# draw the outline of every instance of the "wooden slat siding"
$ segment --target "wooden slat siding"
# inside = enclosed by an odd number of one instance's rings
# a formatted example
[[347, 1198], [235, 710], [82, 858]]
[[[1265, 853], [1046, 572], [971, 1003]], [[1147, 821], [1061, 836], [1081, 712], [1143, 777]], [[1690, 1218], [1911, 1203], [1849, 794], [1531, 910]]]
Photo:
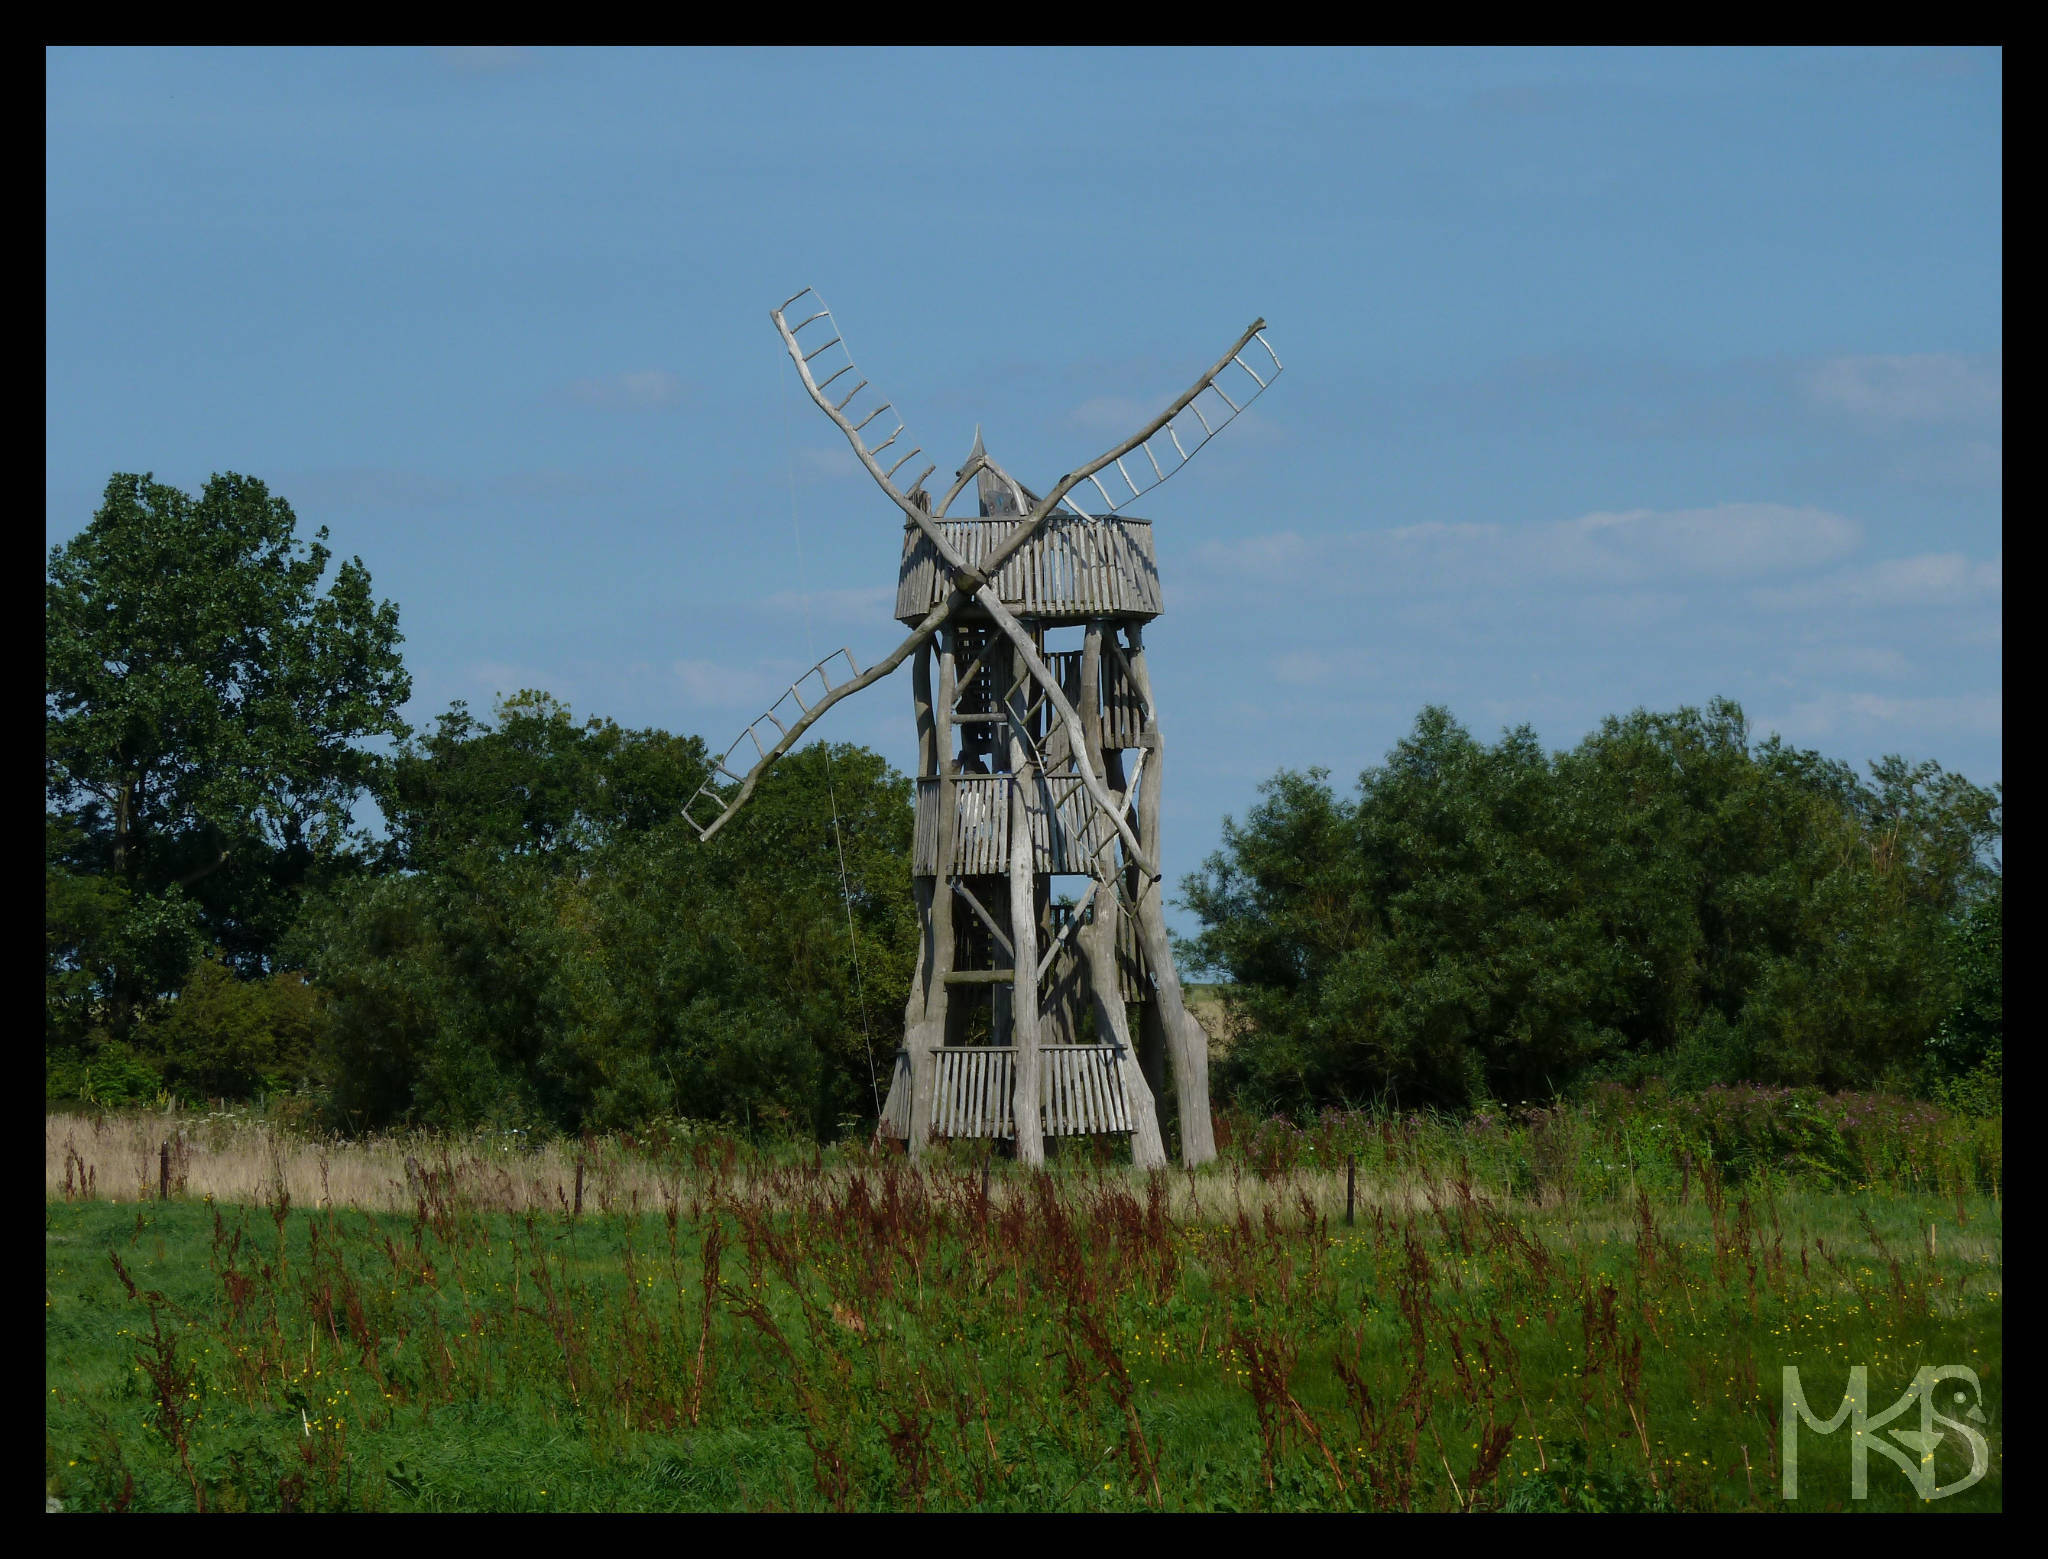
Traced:
[[1061, 1134], [1082, 1134], [1096, 1129], [1093, 1123], [1097, 1113], [1087, 1085], [1087, 1061], [1085, 1055], [1069, 1051], [1058, 1056], [1059, 1069], [1063, 1075], [1064, 1086], [1062, 1090], [1066, 1107]]
[[1097, 1090], [1093, 1057], [1084, 1053], [1074, 1053], [1065, 1058], [1070, 1071], [1078, 1132], [1097, 1133], [1111, 1129], [1109, 1113], [1105, 1107], [1106, 1102]]
[[1103, 1056], [1091, 1056], [1083, 1059], [1087, 1087], [1095, 1108], [1096, 1118], [1102, 1123], [1097, 1129], [1101, 1131], [1113, 1131], [1121, 1129], [1114, 1095], [1104, 1074]]
[[[1138, 747], [1143, 723], [1142, 704], [1118, 657], [1106, 654], [1102, 659], [1104, 733], [1103, 744], [1107, 747], [1130, 749]], [[1069, 700], [1078, 707], [1082, 701], [1080, 685], [1082, 651], [1049, 651], [1043, 657], [1058, 679]], [[1050, 713], [1042, 709], [1036, 734], [1042, 740], [1049, 729]]]
[[[1042, 1128], [1047, 1135], [1087, 1135], [1131, 1131], [1131, 1117], [1113, 1047], [1098, 1045], [1049, 1045], [1043, 1048], [1045, 1083], [1041, 1112]], [[1009, 1047], [957, 1046], [940, 1048], [934, 1112], [935, 1131], [942, 1137], [1010, 1137], [1015, 1133], [1011, 1112], [1014, 1080], [1014, 1053]]]
[[980, 1135], [975, 1126], [979, 1118], [978, 1102], [980, 1077], [976, 1057], [970, 1053], [959, 1057], [957, 1063], [958, 1081], [950, 1091], [955, 1095], [952, 1111], [953, 1119], [952, 1133], [957, 1136]]
[[1007, 776], [963, 776], [956, 784], [956, 836], [953, 848], [957, 874], [964, 876], [1000, 876], [1007, 871], [1009, 822], [1008, 805], [1011, 782]]
[[1101, 1057], [1094, 1055], [1078, 1056], [1081, 1087], [1086, 1097], [1089, 1114], [1096, 1132], [1116, 1131], [1116, 1113], [1101, 1071]]
[[1142, 702], [1123, 665], [1121, 657], [1106, 651], [1102, 657], [1104, 728], [1103, 745], [1110, 748], [1131, 749], [1139, 746], [1143, 723]]
[[[1105, 615], [1153, 617], [1164, 609], [1149, 521], [1119, 516], [1093, 523], [1054, 517], [1033, 542], [1012, 555], [995, 580], [998, 598], [1018, 616], [1070, 621]], [[918, 528], [906, 528], [896, 612], [898, 619], [913, 625], [944, 597], [946, 574], [930, 542]], [[946, 538], [973, 567], [1016, 528], [1018, 521], [1010, 518], [940, 520]]]
[[1095, 1056], [1074, 1056], [1077, 1091], [1081, 1096], [1084, 1116], [1093, 1132], [1114, 1130], [1114, 1115], [1105, 1092], [1100, 1086], [1099, 1069]]
[[1134, 1129], [1131, 1111], [1131, 1101], [1123, 1086], [1122, 1058], [1105, 1054], [1098, 1063], [1102, 1068], [1105, 1088], [1112, 1100], [1116, 1123], [1114, 1130], [1128, 1131]]
[[[1109, 820], [1093, 805], [1078, 774], [1046, 776], [1043, 791], [1036, 791], [1026, 802], [1034, 853], [1034, 871], [1042, 873], [1085, 874], [1098, 850], [1114, 833]], [[962, 776], [956, 780], [953, 874], [964, 876], [1001, 876], [1008, 870], [1008, 805], [1013, 786], [1009, 775]], [[913, 873], [932, 876], [938, 869], [938, 823], [941, 779], [916, 781]]]

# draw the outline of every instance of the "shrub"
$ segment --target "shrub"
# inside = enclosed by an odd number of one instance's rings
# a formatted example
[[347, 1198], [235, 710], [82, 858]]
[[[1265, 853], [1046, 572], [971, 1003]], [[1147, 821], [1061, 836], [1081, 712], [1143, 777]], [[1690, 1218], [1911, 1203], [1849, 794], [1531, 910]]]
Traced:
[[298, 972], [284, 972], [261, 980], [242, 980], [216, 956], [203, 960], [175, 998], [146, 1033], [166, 1084], [184, 1097], [242, 1097], [282, 1091], [306, 1079], [321, 1021], [315, 992]]

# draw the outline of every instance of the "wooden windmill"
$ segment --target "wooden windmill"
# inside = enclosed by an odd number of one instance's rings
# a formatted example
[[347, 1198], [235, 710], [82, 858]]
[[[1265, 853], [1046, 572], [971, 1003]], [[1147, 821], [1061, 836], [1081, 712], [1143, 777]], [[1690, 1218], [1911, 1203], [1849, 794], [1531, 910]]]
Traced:
[[[1010, 1137], [1022, 1162], [1042, 1163], [1046, 1136], [1127, 1132], [1139, 1167], [1166, 1163], [1157, 1102], [1170, 1060], [1186, 1164], [1213, 1159], [1205, 1035], [1187, 1012], [1162, 915], [1159, 866], [1163, 741], [1145, 655], [1142, 627], [1163, 609], [1150, 523], [1119, 511], [1175, 472], [1282, 371], [1257, 320], [1207, 372], [1143, 429], [1035, 495], [975, 444], [941, 500], [925, 489], [933, 461], [900, 487], [894, 478], [924, 452], [905, 436], [903, 420], [857, 371], [831, 314], [809, 288], [771, 314], [806, 389], [906, 520], [895, 615], [912, 630], [888, 657], [862, 671], [844, 648], [813, 667], [727, 749], [690, 808], [690, 822], [709, 840], [748, 799], [761, 777], [831, 706], [911, 660], [919, 747], [913, 875], [923, 939], [882, 1124], [918, 1154], [933, 1137]], [[1053, 902], [1054, 877], [1085, 878], [1077, 903]], [[980, 513], [956, 519], [947, 511], [972, 483]], [[1133, 1046], [1125, 1003], [1139, 1005], [1140, 1040]], [[1094, 1039], [1084, 1044], [1082, 1013], [1093, 1009]]]

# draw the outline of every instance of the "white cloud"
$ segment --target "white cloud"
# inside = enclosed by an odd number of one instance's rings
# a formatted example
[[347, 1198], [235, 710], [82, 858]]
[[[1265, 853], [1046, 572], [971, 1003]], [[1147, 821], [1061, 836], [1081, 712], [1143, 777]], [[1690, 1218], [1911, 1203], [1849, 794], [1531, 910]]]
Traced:
[[1376, 673], [1362, 655], [1355, 653], [1330, 653], [1313, 650], [1298, 650], [1273, 657], [1271, 664], [1274, 680], [1283, 685], [1310, 687], [1355, 683], [1369, 679]]
[[1106, 395], [1094, 397], [1073, 408], [1068, 415], [1068, 421], [1078, 429], [1115, 438], [1127, 437], [1143, 427], [1173, 402], [1176, 391], [1166, 391], [1155, 398], [1147, 399], [1125, 396]]
[[849, 446], [841, 445], [805, 448], [797, 451], [794, 458], [797, 476], [804, 481], [843, 480], [864, 474], [864, 468]]
[[1973, 439], [1900, 450], [1890, 464], [1890, 474], [1899, 480], [1916, 485], [1940, 487], [1995, 488], [2002, 486], [2002, 443], [1983, 439]]
[[786, 590], [776, 592], [766, 598], [765, 604], [775, 611], [787, 613], [819, 624], [869, 626], [886, 621], [893, 615], [896, 593], [894, 585], [851, 588], [828, 589], [805, 592]]
[[1841, 645], [1805, 648], [1792, 653], [1786, 661], [1788, 670], [1798, 676], [1808, 677], [1838, 675], [1897, 678], [1910, 675], [1913, 669], [1904, 654], [1895, 649], [1871, 646]]
[[1996, 736], [2002, 731], [2002, 691], [1967, 693], [1944, 697], [1898, 697], [1867, 691], [1829, 691], [1795, 704], [1782, 721], [1756, 722], [1759, 729], [1779, 727], [1790, 740], [1807, 740], [1886, 727], [1901, 728], [1913, 732], [1948, 732]]
[[2002, 412], [2002, 368], [1997, 362], [1950, 353], [1883, 356], [1847, 356], [1826, 360], [1808, 369], [1802, 385], [1807, 395], [1817, 405], [1875, 425], [1996, 421]]
[[1589, 514], [1556, 528], [1558, 570], [1572, 574], [1614, 573], [1624, 577], [1691, 575], [1720, 578], [1795, 570], [1830, 562], [1854, 550], [1861, 532], [1855, 521], [1822, 509], [1765, 503], [1734, 503], [1699, 509]]
[[1891, 559], [1840, 571], [1817, 580], [1792, 586], [1759, 588], [1750, 593], [1757, 605], [1780, 610], [1805, 610], [1825, 608], [1911, 608], [1991, 604], [2002, 597], [2002, 558], [1979, 562], [1956, 552]]
[[584, 378], [572, 381], [568, 388], [571, 397], [583, 403], [610, 408], [655, 408], [677, 403], [683, 399], [684, 387], [681, 379], [669, 370], [643, 369], [606, 377]]
[[1204, 545], [1197, 557], [1214, 582], [1263, 583], [1321, 594], [1398, 594], [1525, 588], [1533, 583], [1627, 585], [1791, 572], [1834, 561], [1854, 550], [1862, 534], [1856, 522], [1823, 509], [1764, 503], [1737, 503], [1690, 510], [1602, 512], [1551, 524], [1514, 527], [1482, 522], [1439, 522], [1311, 539], [1289, 530]]
[[764, 709], [787, 687], [787, 680], [758, 667], [735, 667], [708, 660], [687, 658], [673, 661], [669, 669], [688, 703], [705, 707]]
[[327, 506], [374, 509], [440, 507], [452, 504], [463, 498], [463, 486], [449, 479], [413, 471], [373, 467], [321, 468], [279, 473], [272, 490], [298, 507]]

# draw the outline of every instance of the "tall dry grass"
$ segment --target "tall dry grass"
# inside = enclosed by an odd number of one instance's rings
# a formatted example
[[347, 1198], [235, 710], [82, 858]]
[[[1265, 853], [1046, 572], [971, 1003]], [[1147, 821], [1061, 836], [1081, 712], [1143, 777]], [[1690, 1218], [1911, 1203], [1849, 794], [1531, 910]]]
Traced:
[[[347, 1140], [311, 1137], [251, 1116], [147, 1112], [134, 1114], [46, 1114], [46, 1200], [149, 1201], [159, 1197], [163, 1148], [169, 1146], [169, 1192], [173, 1198], [251, 1205], [274, 1203], [282, 1190], [292, 1205], [391, 1212], [415, 1207], [423, 1173], [434, 1177], [442, 1195], [476, 1211], [564, 1210], [574, 1205], [581, 1164], [585, 1211], [642, 1210], [703, 1196], [714, 1182], [722, 1196], [760, 1203], [776, 1202], [785, 1176], [766, 1155], [740, 1155], [722, 1138], [691, 1153], [659, 1154], [629, 1140], [550, 1141], [528, 1148], [499, 1137], [400, 1133]], [[1237, 1160], [1202, 1175], [1179, 1173], [1169, 1178], [1169, 1210], [1176, 1221], [1217, 1222], [1274, 1213], [1342, 1218], [1348, 1197], [1345, 1171], [1298, 1167], [1262, 1173]], [[1351, 1193], [1360, 1215], [1372, 1208], [1408, 1216], [1456, 1196], [1456, 1176], [1447, 1168], [1357, 1175]], [[934, 1166], [958, 1171], [988, 1161], [988, 1144], [963, 1142], [938, 1147]], [[825, 1183], [836, 1185], [873, 1163], [867, 1150], [840, 1148], [821, 1170]], [[1084, 1145], [1068, 1143], [1053, 1173], [1105, 1173]], [[1001, 1198], [1009, 1166], [996, 1159], [993, 1193]], [[1533, 1209], [1546, 1199], [1533, 1196], [1516, 1199]]]

